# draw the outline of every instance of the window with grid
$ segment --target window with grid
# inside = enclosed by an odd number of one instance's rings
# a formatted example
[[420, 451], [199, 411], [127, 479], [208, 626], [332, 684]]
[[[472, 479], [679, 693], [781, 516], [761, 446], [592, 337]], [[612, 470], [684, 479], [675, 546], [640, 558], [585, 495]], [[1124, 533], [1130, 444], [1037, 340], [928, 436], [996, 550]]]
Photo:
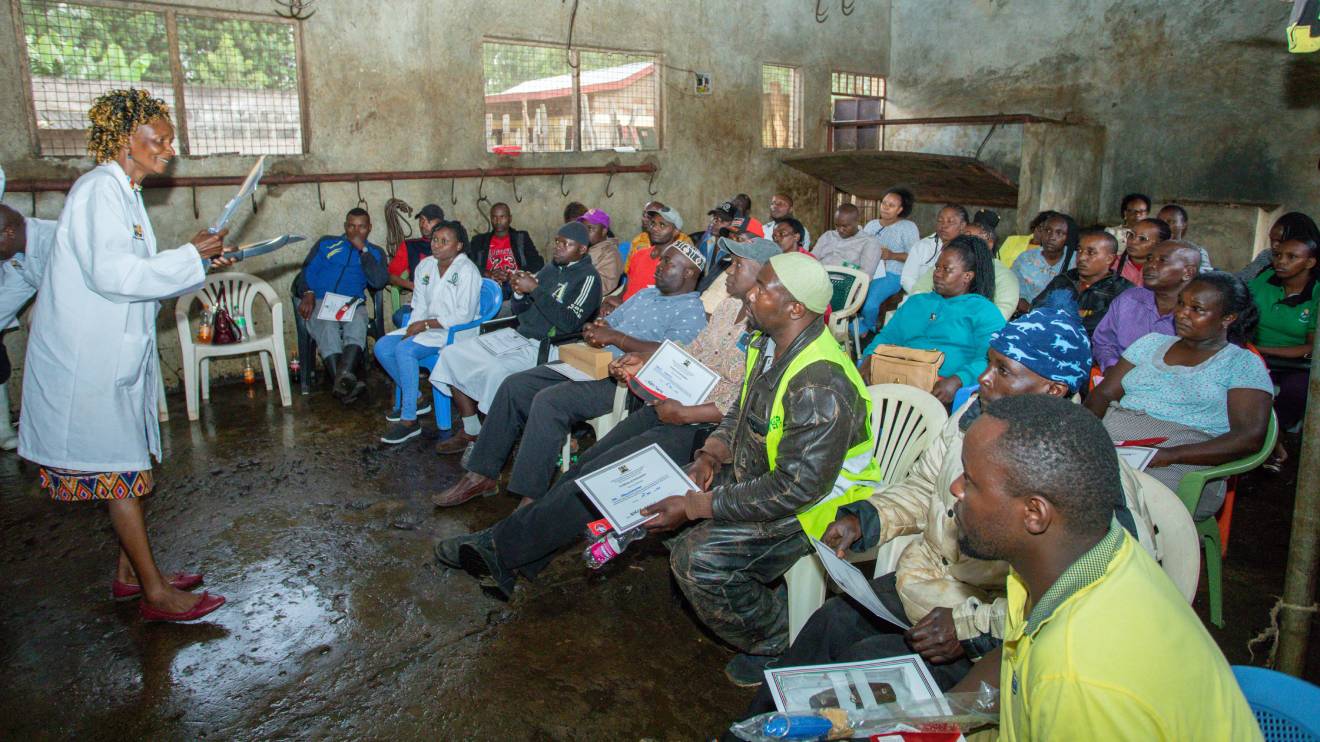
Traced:
[[[886, 87], [885, 78], [878, 76], [835, 71], [831, 73], [831, 118], [833, 122], [869, 121], [883, 119]], [[877, 149], [880, 145], [880, 126], [853, 127], [832, 127], [832, 145], [834, 149]]]
[[762, 143], [765, 148], [802, 148], [802, 87], [800, 71], [794, 67], [769, 64], [763, 64], [762, 69], [763, 94], [762, 99]]
[[144, 88], [170, 105], [177, 131], [176, 146], [182, 154], [298, 154], [304, 151], [296, 24], [237, 14], [209, 15], [138, 3], [127, 7], [49, 0], [19, 0], [19, 19], [39, 154], [78, 157], [86, 154], [87, 114], [95, 98], [112, 89], [130, 87]]
[[489, 41], [483, 42], [483, 58], [486, 149], [492, 152], [563, 152], [609, 150], [659, 150], [661, 113], [659, 61], [654, 55], [600, 50], [575, 50], [567, 54], [563, 47], [513, 42]]

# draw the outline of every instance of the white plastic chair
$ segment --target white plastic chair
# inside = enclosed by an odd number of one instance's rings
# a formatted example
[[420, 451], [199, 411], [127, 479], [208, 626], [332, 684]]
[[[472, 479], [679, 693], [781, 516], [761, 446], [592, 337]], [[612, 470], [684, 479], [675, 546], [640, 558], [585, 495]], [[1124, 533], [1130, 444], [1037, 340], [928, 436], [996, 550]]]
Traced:
[[1160, 566], [1189, 604], [1194, 600], [1198, 586], [1201, 560], [1200, 539], [1190, 513], [1183, 503], [1173, 491], [1145, 472], [1137, 472], [1140, 488], [1139, 497], [1155, 529], [1154, 538], [1157, 552], [1156, 557]]
[[[625, 385], [619, 384], [616, 388], [613, 408], [610, 412], [587, 421], [595, 432], [597, 442], [602, 438], [623, 420], [628, 415], [627, 402], [629, 393]], [[572, 434], [566, 437], [561, 456], [561, 472], [567, 471], [571, 464], [571, 450]]]
[[831, 333], [837, 341], [851, 345], [853, 358], [857, 358], [861, 352], [860, 337], [855, 318], [864, 305], [871, 277], [860, 270], [839, 266], [828, 266], [826, 269], [834, 289], [828, 326]]
[[[882, 481], [888, 483], [901, 482], [947, 421], [948, 413], [941, 402], [930, 394], [914, 387], [897, 384], [879, 384], [868, 387], [872, 401], [871, 427], [873, 440], [873, 454], [880, 467]], [[826, 575], [818, 557], [813, 553], [799, 559], [785, 575], [789, 616], [790, 642], [794, 639], [812, 613], [823, 604], [826, 593]], [[877, 562], [876, 576], [891, 571], [904, 547], [920, 535], [910, 535], [891, 540], [877, 549], [849, 557], [849, 561], [860, 562], [874, 558]]]
[[[284, 340], [283, 303], [272, 287], [265, 281], [249, 274], [225, 272], [210, 276], [201, 289], [177, 300], [175, 314], [183, 360], [184, 385], [189, 420], [198, 420], [198, 389], [200, 385], [202, 399], [209, 402], [209, 358], [258, 353], [266, 389], [272, 390], [272, 361], [274, 366], [274, 378], [278, 383], [282, 406], [291, 406], [291, 396]], [[225, 304], [232, 309], [237, 308], [246, 319], [251, 340], [225, 345], [197, 344], [188, 318], [195, 302], [202, 302], [215, 308], [222, 287]], [[252, 309], [258, 294], [268, 303], [273, 327], [264, 334], [257, 329]]]

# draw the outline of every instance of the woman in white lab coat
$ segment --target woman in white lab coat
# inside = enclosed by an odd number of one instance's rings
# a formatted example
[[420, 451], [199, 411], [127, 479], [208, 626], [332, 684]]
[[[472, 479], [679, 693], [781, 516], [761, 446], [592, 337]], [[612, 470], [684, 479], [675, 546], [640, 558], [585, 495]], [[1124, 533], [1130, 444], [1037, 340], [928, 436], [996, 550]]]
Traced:
[[151, 456], [160, 457], [157, 405], [156, 321], [160, 300], [195, 290], [205, 279], [207, 258], [216, 266], [232, 262], [221, 257], [223, 234], [198, 233], [188, 245], [159, 253], [139, 187], [143, 177], [164, 172], [174, 154], [174, 132], [166, 105], [144, 90], [113, 90], [98, 98], [90, 111], [89, 153], [101, 164], [78, 179], [66, 199], [37, 298], [26, 352], [18, 454], [40, 465], [41, 484], [59, 501], [106, 500], [121, 549], [111, 595], [118, 599], [143, 597], [139, 612], [149, 620], [182, 621], [197, 619], [224, 604], [223, 596], [184, 592], [202, 583], [201, 575], [161, 575], [151, 552], [140, 498], [153, 490]]
[[[433, 230], [431, 238], [432, 255], [419, 262], [414, 272], [410, 317], [406, 327], [379, 339], [375, 345], [374, 354], [396, 384], [396, 407], [385, 417], [390, 424], [381, 439], [386, 444], [400, 444], [421, 434], [416, 418], [431, 408], [418, 410], [419, 367], [433, 368], [441, 348], [448, 342], [449, 328], [470, 322], [478, 317], [482, 277], [476, 266], [466, 255], [468, 236], [460, 222], [444, 222]], [[478, 332], [474, 327], [470, 332], [474, 335]]]

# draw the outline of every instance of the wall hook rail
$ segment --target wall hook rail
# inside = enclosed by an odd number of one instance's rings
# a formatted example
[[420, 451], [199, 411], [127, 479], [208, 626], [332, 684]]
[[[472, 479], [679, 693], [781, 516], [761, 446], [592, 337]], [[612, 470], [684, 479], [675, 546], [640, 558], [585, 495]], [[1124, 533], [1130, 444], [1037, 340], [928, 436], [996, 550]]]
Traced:
[[391, 200], [395, 200], [397, 198], [395, 194], [395, 185], [392, 179], [389, 182], [390, 190], [390, 194]]
[[455, 193], [455, 187], [456, 179], [451, 177], [451, 205], [458, 205], [458, 200]]
[[612, 198], [614, 194], [611, 190], [612, 180], [615, 174], [613, 170], [611, 170], [608, 175], [604, 194], [607, 199]]
[[367, 208], [368, 205], [361, 192], [361, 180], [355, 180], [357, 192], [358, 199], [357, 206], [361, 208]]
[[252, 211], [254, 215], [258, 214], [258, 207], [257, 202], [255, 196], [255, 191], [249, 195], [251, 200]]
[[516, 203], [522, 203], [523, 201], [522, 197], [518, 194], [517, 185], [516, 175], [512, 180], [513, 195]]
[[649, 195], [653, 196], [658, 195], [659, 192], [653, 188], [654, 181], [656, 177], [657, 172], [652, 170], [648, 183], [647, 190]]
[[316, 184], [317, 195], [319, 207], [323, 213], [326, 209], [326, 205], [323, 194], [322, 189], [322, 184], [318, 181]]
[[[193, 211], [195, 220], [200, 219], [200, 214], [197, 197], [197, 189], [195, 185], [191, 189]], [[35, 198], [35, 191], [34, 196]]]
[[567, 197], [570, 193], [568, 189], [566, 189], [564, 183], [565, 183], [566, 173], [561, 174], [560, 189], [562, 196]]

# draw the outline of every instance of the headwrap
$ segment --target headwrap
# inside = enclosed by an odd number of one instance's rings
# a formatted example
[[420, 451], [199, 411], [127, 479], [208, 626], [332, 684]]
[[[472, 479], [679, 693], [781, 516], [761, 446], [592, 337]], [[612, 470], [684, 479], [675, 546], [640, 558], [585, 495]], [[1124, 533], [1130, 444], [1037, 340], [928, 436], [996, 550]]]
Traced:
[[990, 338], [990, 347], [1021, 364], [1044, 378], [1066, 384], [1071, 394], [1077, 392], [1089, 374], [1092, 355], [1090, 342], [1079, 316], [1076, 302], [1067, 290], [1050, 291], [1043, 304], [1009, 323]]

